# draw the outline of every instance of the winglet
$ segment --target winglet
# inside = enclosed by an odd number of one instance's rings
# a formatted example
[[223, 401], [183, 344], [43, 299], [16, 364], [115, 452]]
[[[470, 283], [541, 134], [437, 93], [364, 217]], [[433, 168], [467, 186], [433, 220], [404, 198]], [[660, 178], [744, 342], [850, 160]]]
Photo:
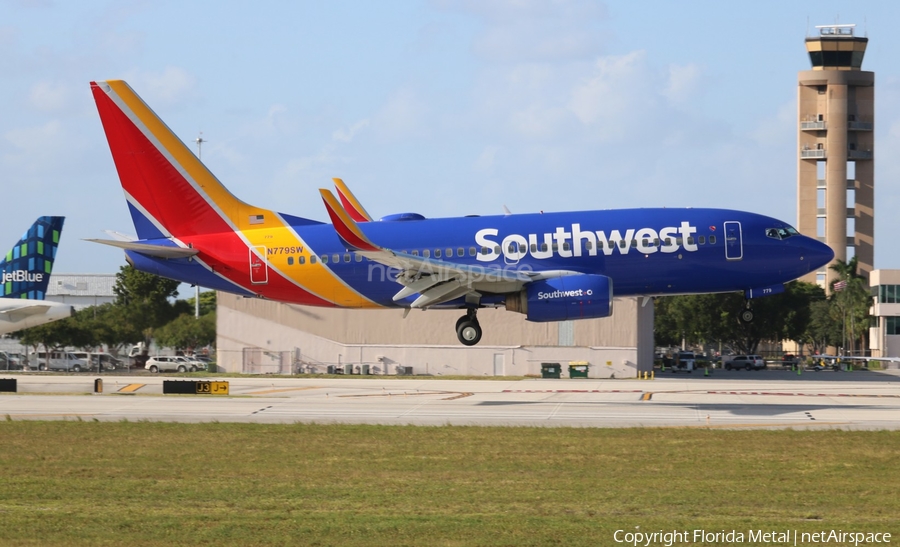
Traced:
[[339, 197], [344, 208], [352, 219], [357, 222], [371, 222], [372, 218], [350, 190], [341, 178], [333, 178], [334, 183]]
[[338, 236], [348, 248], [364, 251], [380, 251], [382, 249], [371, 242], [360, 229], [348, 213], [340, 204], [333, 194], [328, 189], [320, 189], [320, 193]]

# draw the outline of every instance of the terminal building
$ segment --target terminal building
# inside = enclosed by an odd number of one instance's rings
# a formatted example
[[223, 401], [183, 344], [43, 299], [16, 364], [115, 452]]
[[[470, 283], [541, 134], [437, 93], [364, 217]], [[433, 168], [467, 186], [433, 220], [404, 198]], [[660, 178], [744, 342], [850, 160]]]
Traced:
[[589, 378], [632, 378], [653, 368], [653, 304], [651, 299], [615, 298], [613, 315], [607, 318], [549, 323], [529, 323], [522, 314], [488, 308], [479, 311], [479, 320], [484, 327], [484, 337], [476, 347], [461, 346], [452, 328], [460, 310], [413, 310], [405, 319], [402, 309], [370, 310], [306, 307], [238, 296], [220, 292], [217, 296], [217, 364], [228, 372], [263, 373], [325, 373], [333, 367], [374, 374], [399, 374], [497, 376], [541, 375], [541, 363], [561, 363], [564, 376], [571, 363], [587, 364]]

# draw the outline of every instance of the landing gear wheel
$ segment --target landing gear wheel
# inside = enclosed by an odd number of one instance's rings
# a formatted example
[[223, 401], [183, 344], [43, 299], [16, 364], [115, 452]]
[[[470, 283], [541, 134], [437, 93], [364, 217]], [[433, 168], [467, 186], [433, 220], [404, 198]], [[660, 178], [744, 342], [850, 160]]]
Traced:
[[480, 340], [482, 336], [482, 330], [477, 319], [477, 308], [472, 308], [466, 309], [466, 315], [459, 318], [456, 324], [456, 332], [459, 340], [463, 345], [470, 346], [476, 345]]
[[457, 332], [458, 339], [463, 345], [470, 346], [476, 345], [480, 340], [482, 336], [482, 330], [477, 320], [466, 318], [464, 320], [458, 323]]
[[455, 326], [455, 330], [458, 332], [460, 325], [465, 321], [469, 319], [468, 315], [464, 316], [463, 316], [458, 319]]
[[754, 318], [754, 313], [750, 308], [746, 308], [740, 312], [739, 318], [741, 322], [747, 324], [752, 322]]

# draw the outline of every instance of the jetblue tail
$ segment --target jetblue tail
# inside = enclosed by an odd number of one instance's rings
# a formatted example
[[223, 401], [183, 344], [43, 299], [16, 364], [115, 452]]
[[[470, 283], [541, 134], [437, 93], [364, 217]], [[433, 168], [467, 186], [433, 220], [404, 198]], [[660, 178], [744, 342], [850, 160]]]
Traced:
[[2, 272], [2, 297], [42, 300], [46, 293], [65, 217], [42, 216], [30, 227], [12, 249], [8, 251], [0, 264], [0, 272]]

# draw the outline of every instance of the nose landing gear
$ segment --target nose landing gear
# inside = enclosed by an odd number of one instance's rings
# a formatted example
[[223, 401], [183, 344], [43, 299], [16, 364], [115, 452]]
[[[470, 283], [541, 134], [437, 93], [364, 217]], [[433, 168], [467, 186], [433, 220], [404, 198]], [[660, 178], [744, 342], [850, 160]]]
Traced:
[[482, 336], [482, 329], [479, 324], [477, 318], [477, 309], [473, 308], [469, 308], [466, 315], [460, 318], [456, 324], [456, 332], [459, 340], [463, 345], [470, 346], [476, 345], [480, 340]]

